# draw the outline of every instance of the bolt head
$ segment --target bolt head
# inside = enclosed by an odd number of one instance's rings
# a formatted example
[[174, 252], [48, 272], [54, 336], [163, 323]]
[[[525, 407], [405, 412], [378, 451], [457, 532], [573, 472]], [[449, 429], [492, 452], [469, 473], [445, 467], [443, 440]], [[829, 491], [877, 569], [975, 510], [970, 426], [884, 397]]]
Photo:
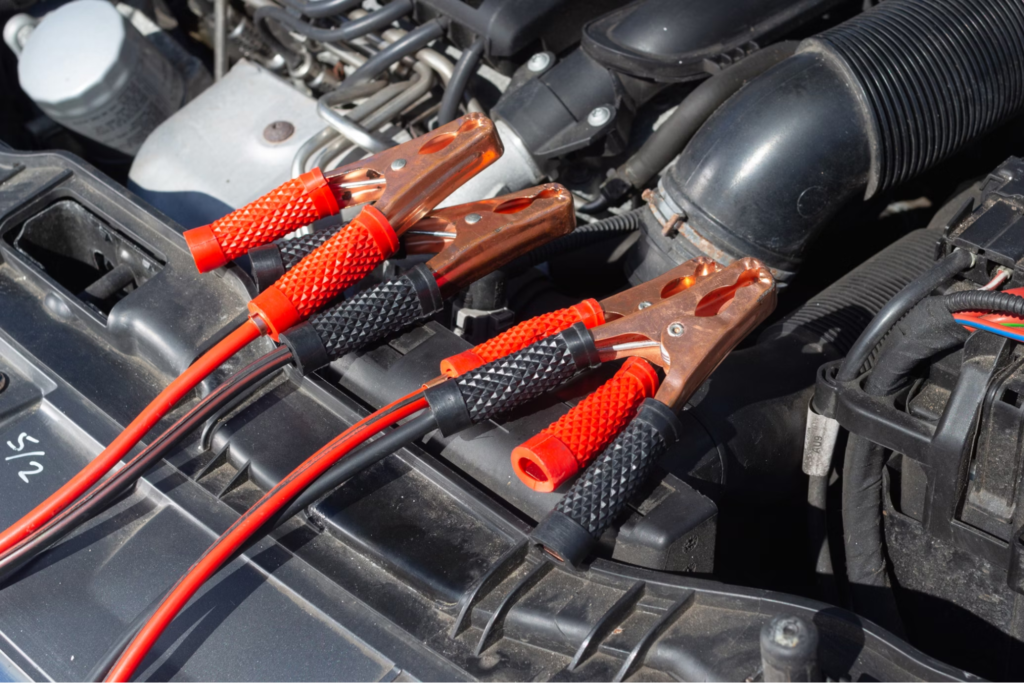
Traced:
[[407, 161], [404, 159], [396, 159], [391, 163], [390, 168], [395, 171], [401, 170], [403, 168], [407, 165]]
[[283, 142], [290, 138], [295, 133], [295, 128], [293, 124], [287, 121], [282, 120], [273, 122], [265, 127], [263, 134], [264, 139], [269, 143], [276, 144]]
[[643, 301], [638, 304], [638, 310], [643, 310], [650, 307], [652, 305], [651, 302], [645, 301]]
[[612, 109], [606, 106], [599, 106], [592, 110], [588, 115], [587, 120], [588, 124], [594, 127], [599, 127], [605, 125], [612, 117]]
[[681, 337], [685, 330], [684, 324], [678, 322], [674, 322], [669, 325], [667, 329], [669, 336], [674, 337]]
[[481, 215], [477, 213], [470, 213], [465, 218], [465, 222], [468, 224], [474, 224], [478, 222], [482, 219]]
[[547, 53], [542, 52], [534, 54], [528, 61], [527, 66], [528, 70], [535, 73], [541, 72], [547, 69], [550, 65], [552, 61], [551, 55]]

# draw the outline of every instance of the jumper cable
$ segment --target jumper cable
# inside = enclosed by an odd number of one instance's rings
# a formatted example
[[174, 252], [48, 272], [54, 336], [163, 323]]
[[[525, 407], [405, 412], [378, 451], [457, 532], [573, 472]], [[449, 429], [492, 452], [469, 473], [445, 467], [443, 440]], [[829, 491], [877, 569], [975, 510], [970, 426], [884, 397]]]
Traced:
[[[503, 149], [491, 121], [472, 113], [419, 138], [362, 161], [358, 168], [344, 167], [336, 179], [377, 181], [376, 195], [351, 193], [360, 201], [377, 196], [377, 206], [366, 206], [347, 228], [339, 231], [249, 303], [250, 318], [188, 368], [150, 403], [107, 448], [57, 491], [0, 534], [0, 552], [5, 552], [69, 505], [110, 470], [182, 398], [222, 363], [262, 334], [269, 334], [276, 340], [281, 332], [300, 322], [364, 276], [398, 248], [398, 237], [422, 218], [458, 186], [499, 157]], [[374, 168], [391, 159], [386, 171]], [[249, 232], [268, 235], [263, 229]], [[226, 230], [223, 234], [240, 234]]]

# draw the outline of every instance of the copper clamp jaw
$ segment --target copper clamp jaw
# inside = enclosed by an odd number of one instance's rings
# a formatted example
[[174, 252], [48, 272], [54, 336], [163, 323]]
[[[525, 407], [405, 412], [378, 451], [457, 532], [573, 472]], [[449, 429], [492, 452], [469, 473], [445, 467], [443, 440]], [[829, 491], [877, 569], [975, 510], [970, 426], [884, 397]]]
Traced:
[[408, 254], [438, 254], [426, 264], [434, 273], [444, 296], [499, 268], [514, 259], [555, 238], [571, 232], [576, 227], [572, 195], [561, 185], [550, 183], [494, 198], [437, 210], [419, 221], [404, 234], [403, 243]]
[[688, 261], [660, 277], [602, 301], [608, 322], [590, 330], [602, 362], [629, 357], [639, 357], [663, 368], [666, 376], [654, 398], [673, 410], [679, 410], [735, 346], [773, 311], [778, 300], [774, 278], [766, 267], [755, 258], [740, 258], [724, 268], [709, 259], [703, 258]]
[[438, 128], [429, 134], [328, 172], [324, 176], [341, 207], [375, 201], [375, 208], [387, 217], [393, 229], [400, 235], [465, 182], [502, 155], [503, 147], [492, 121], [480, 114], [470, 113]]

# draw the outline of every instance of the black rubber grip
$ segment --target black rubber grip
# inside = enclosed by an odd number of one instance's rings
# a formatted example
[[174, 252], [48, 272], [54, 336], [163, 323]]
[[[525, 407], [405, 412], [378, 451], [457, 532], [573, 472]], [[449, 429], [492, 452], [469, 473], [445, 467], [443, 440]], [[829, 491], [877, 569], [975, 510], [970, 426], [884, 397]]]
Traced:
[[309, 319], [309, 324], [317, 334], [325, 349], [328, 361], [332, 361], [353, 350], [361, 348], [437, 312], [443, 305], [443, 300], [433, 275], [425, 266], [420, 265], [394, 280], [380, 284], [363, 291], [348, 299], [317, 313]]
[[637, 415], [612, 443], [595, 459], [555, 508], [555, 512], [561, 513], [581, 526], [596, 539], [618, 516], [649, 475], [655, 462], [679, 437], [681, 426], [675, 415], [660, 402], [648, 398]]
[[561, 385], [580, 370], [598, 363], [597, 350], [589, 333], [580, 322], [568, 329], [542, 340], [526, 348], [486, 364], [451, 381], [455, 383], [462, 397], [471, 420], [477, 423], [503, 413]]
[[331, 229], [326, 229], [313, 232], [309, 234], [289, 239], [282, 239], [274, 242], [280, 253], [282, 263], [286, 271], [289, 270], [306, 256], [331, 238], [338, 231]]

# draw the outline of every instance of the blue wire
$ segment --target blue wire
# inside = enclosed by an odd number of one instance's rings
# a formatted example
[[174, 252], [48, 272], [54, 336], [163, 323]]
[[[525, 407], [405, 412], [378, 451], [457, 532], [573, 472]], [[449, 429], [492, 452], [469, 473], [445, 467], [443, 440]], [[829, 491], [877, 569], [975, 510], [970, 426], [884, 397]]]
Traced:
[[1015, 333], [1009, 328], [993, 323], [988, 323], [983, 321], [966, 319], [954, 316], [954, 320], [959, 323], [971, 328], [985, 331], [1020, 342], [1024, 342], [1024, 327], [1021, 333]]

